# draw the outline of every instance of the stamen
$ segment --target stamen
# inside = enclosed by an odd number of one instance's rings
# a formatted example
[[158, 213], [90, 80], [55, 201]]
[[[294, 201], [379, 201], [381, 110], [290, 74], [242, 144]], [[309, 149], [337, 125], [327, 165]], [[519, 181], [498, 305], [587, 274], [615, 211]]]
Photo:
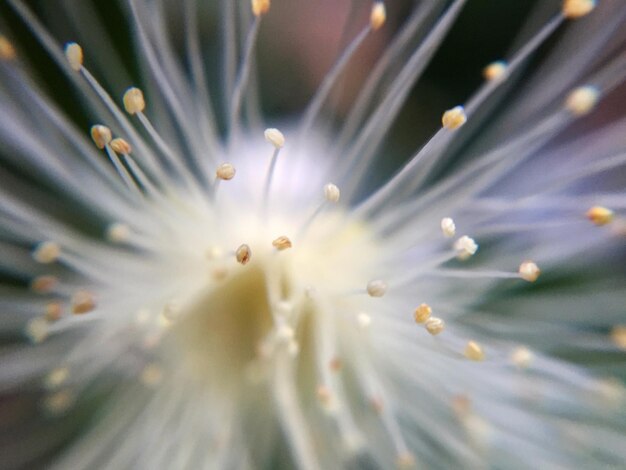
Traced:
[[586, 211], [586, 216], [594, 225], [601, 226], [609, 224], [614, 218], [614, 212], [606, 207], [599, 206], [595, 206]]
[[364, 330], [368, 328], [370, 326], [371, 322], [371, 318], [367, 313], [363, 312], [359, 312], [356, 316], [357, 325], [358, 325], [360, 329]]
[[383, 297], [387, 291], [388, 287], [387, 283], [382, 280], [372, 280], [367, 284], [366, 291], [370, 297]]
[[525, 261], [520, 264], [518, 272], [521, 278], [529, 282], [535, 282], [539, 276], [541, 272], [537, 265], [531, 261]]
[[48, 337], [49, 331], [49, 323], [45, 318], [41, 317], [36, 317], [27, 322], [24, 332], [33, 344], [38, 344], [44, 341]]
[[58, 280], [55, 276], [49, 275], [41, 275], [43, 276], [38, 276], [33, 279], [30, 284], [30, 289], [34, 292], [38, 294], [43, 294], [51, 292], [58, 284]]
[[370, 18], [370, 26], [373, 31], [379, 30], [384, 24], [386, 20], [386, 11], [384, 3], [382, 1], [378, 1], [373, 4], [371, 11]]
[[50, 241], [46, 241], [41, 243], [37, 245], [32, 254], [35, 261], [42, 264], [49, 264], [55, 262], [59, 257], [61, 253], [61, 249], [59, 245], [55, 242]]
[[444, 128], [451, 130], [455, 130], [459, 128], [467, 121], [467, 117], [464, 110], [463, 106], [457, 106], [445, 112], [442, 117], [442, 124]]
[[63, 304], [59, 301], [53, 301], [47, 303], [45, 307], [44, 315], [45, 319], [49, 322], [55, 322], [62, 318], [63, 312]]
[[120, 137], [113, 139], [110, 143], [111, 148], [117, 153], [126, 156], [132, 152], [132, 148], [130, 144], [124, 139]]
[[154, 363], [150, 363], [144, 367], [141, 373], [140, 379], [143, 384], [149, 387], [153, 387], [159, 384], [162, 380], [163, 376], [163, 372], [161, 368], [158, 364]]
[[432, 312], [432, 308], [426, 303], [422, 303], [415, 309], [414, 314], [414, 318], [415, 322], [421, 324], [426, 322], [431, 316]]
[[95, 298], [93, 294], [86, 290], [82, 290], [77, 292], [73, 295], [71, 300], [72, 308], [72, 313], [79, 315], [84, 314], [90, 312], [94, 310], [96, 306]]
[[579, 117], [587, 114], [593, 110], [599, 99], [599, 90], [595, 87], [587, 85], [574, 89], [568, 96], [565, 103], [565, 108], [575, 116]]
[[258, 17], [268, 13], [270, 9], [271, 4], [271, 0], [251, 0], [251, 5], [254, 16]]
[[475, 254], [478, 249], [478, 246], [473, 239], [467, 236], [463, 236], [454, 243], [455, 250], [457, 250], [459, 259], [464, 260]]
[[338, 357], [334, 356], [331, 360], [329, 364], [329, 366], [330, 370], [334, 372], [338, 372], [342, 369], [343, 365], [343, 364], [342, 360]]
[[10, 41], [4, 36], [0, 35], [0, 59], [9, 61], [10, 60], [14, 60], [16, 57], [16, 51], [14, 47]]
[[243, 265], [245, 265], [250, 261], [252, 254], [249, 246], [245, 244], [242, 244], [236, 251], [235, 253], [237, 262]]
[[54, 415], [58, 415], [63, 413], [69, 409], [74, 402], [74, 397], [69, 390], [61, 390], [50, 395], [45, 398], [43, 402], [43, 406], [46, 411]]
[[333, 183], [329, 183], [324, 186], [324, 195], [326, 200], [330, 202], [336, 203], [339, 201], [340, 197], [340, 191], [338, 187], [334, 184]]
[[66, 367], [57, 367], [48, 373], [44, 381], [44, 385], [48, 390], [52, 390], [57, 388], [65, 383], [69, 377], [70, 373], [69, 369]]
[[292, 247], [292, 243], [290, 239], [285, 236], [281, 236], [273, 240], [272, 244], [277, 250], [282, 251], [288, 249]]
[[71, 68], [75, 71], [80, 71], [83, 65], [83, 52], [82, 47], [78, 44], [74, 42], [66, 43], [64, 50], [65, 56], [68, 61]]
[[534, 357], [533, 353], [527, 348], [523, 346], [520, 346], [513, 351], [511, 355], [511, 359], [512, 363], [520, 369], [527, 369], [531, 364]]
[[105, 149], [106, 145], [110, 143], [112, 139], [112, 135], [111, 130], [107, 126], [101, 125], [95, 125], [91, 127], [90, 133], [93, 140], [96, 146], [100, 149]]
[[143, 93], [140, 89], [135, 87], [131, 87], [124, 93], [123, 98], [123, 102], [125, 110], [128, 114], [132, 115], [143, 112], [145, 108], [145, 101]]
[[425, 328], [431, 335], [435, 336], [441, 333], [445, 328], [445, 322], [441, 318], [435, 317], [430, 317], [425, 323]]
[[130, 237], [131, 233], [130, 228], [125, 224], [116, 222], [108, 226], [106, 233], [106, 236], [108, 240], [114, 243], [123, 243], [128, 241]]
[[483, 349], [479, 344], [474, 341], [469, 341], [466, 346], [464, 353], [465, 357], [473, 361], [480, 361], [484, 360], [485, 355]]
[[450, 238], [454, 236], [456, 232], [456, 227], [454, 222], [452, 218], [450, 218], [446, 217], [441, 220], [441, 229], [445, 237]]
[[502, 80], [506, 78], [508, 70], [508, 65], [506, 61], [499, 60], [491, 63], [483, 69], [483, 75], [485, 79], [489, 81], [493, 81]]
[[400, 454], [396, 457], [396, 467], [400, 470], [408, 470], [415, 467], [416, 461], [415, 463], [415, 458], [411, 453], [407, 451]]
[[596, 2], [595, 0], [563, 0], [562, 11], [563, 16], [569, 19], [576, 19], [584, 16], [591, 12], [595, 8]]
[[626, 350], [626, 325], [615, 325], [611, 330], [610, 334], [610, 338], [614, 345], [621, 349]]
[[271, 185], [275, 169], [278, 155], [285, 143], [284, 135], [277, 129], [273, 128], [269, 128], [264, 131], [265, 140], [274, 146], [274, 151], [267, 172], [262, 201], [263, 201], [262, 206], [263, 213], [266, 213]]
[[217, 168], [216, 173], [216, 179], [227, 181], [233, 179], [236, 173], [235, 167], [229, 163], [223, 163]]

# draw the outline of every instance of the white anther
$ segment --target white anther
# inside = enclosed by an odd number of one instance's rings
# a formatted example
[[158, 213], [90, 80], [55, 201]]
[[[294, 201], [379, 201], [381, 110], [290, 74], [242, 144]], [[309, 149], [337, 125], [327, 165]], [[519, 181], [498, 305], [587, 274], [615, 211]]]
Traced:
[[387, 290], [388, 286], [386, 282], [382, 280], [371, 280], [367, 285], [366, 289], [369, 296], [374, 297], [380, 297], [384, 296]]
[[340, 197], [340, 190], [335, 184], [329, 183], [324, 186], [324, 196], [327, 201], [335, 203], [339, 201]]
[[480, 361], [484, 360], [485, 354], [481, 346], [477, 342], [473, 341], [469, 341], [466, 346], [464, 353], [465, 357], [473, 361]]
[[445, 328], [445, 322], [441, 318], [435, 317], [430, 317], [425, 323], [425, 327], [428, 332], [432, 335], [437, 335], [441, 333]]
[[235, 167], [229, 163], [223, 163], [217, 168], [216, 173], [216, 177], [221, 180], [225, 180], [227, 181], [233, 179], [236, 173]]
[[575, 89], [568, 95], [565, 104], [566, 109], [576, 116], [582, 116], [592, 111], [597, 103], [600, 95], [598, 89], [593, 86], [588, 85], [586, 86], [582, 86]]
[[140, 89], [135, 87], [131, 87], [124, 93], [123, 98], [123, 102], [126, 112], [132, 115], [141, 112], [145, 109], [145, 101], [143, 93]]
[[269, 128], [264, 131], [264, 135], [267, 142], [271, 143], [276, 149], [282, 149], [285, 143], [285, 138], [281, 131], [277, 129], [273, 128]]
[[525, 261], [520, 264], [518, 271], [521, 278], [529, 282], [533, 282], [537, 280], [541, 272], [537, 265], [531, 261]]
[[450, 238], [454, 236], [456, 232], [456, 227], [454, 222], [452, 218], [446, 217], [441, 220], [441, 229], [443, 233], [444, 236]]
[[57, 260], [61, 253], [61, 249], [59, 245], [55, 242], [50, 241], [46, 241], [41, 243], [37, 245], [32, 254], [34, 260], [40, 263], [45, 264], [49, 264]]
[[458, 258], [465, 259], [475, 254], [478, 248], [478, 246], [473, 239], [467, 236], [462, 236], [454, 243], [454, 247], [458, 254]]

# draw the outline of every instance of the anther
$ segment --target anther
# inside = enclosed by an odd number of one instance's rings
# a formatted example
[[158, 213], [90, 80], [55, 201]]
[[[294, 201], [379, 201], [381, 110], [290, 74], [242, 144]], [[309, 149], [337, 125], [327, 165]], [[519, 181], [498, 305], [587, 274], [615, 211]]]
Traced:
[[340, 190], [336, 185], [332, 183], [329, 183], [324, 186], [324, 196], [327, 201], [334, 203], [338, 202], [340, 198]]
[[464, 110], [463, 106], [457, 106], [445, 112], [442, 117], [442, 123], [443, 127], [450, 130], [454, 130], [459, 128], [467, 121], [467, 117]]
[[55, 415], [61, 414], [68, 410], [72, 405], [74, 401], [74, 398], [71, 392], [67, 390], [61, 390], [50, 395], [45, 398], [43, 402], [43, 405], [46, 411]]
[[565, 103], [565, 108], [575, 116], [582, 116], [592, 111], [599, 100], [599, 92], [597, 88], [593, 86], [587, 85], [586, 86], [582, 86], [575, 89], [567, 96]]
[[272, 244], [277, 250], [282, 251], [288, 249], [292, 247], [292, 243], [290, 239], [285, 236], [281, 236], [272, 241]]
[[127, 242], [129, 238], [131, 233], [130, 229], [127, 224], [119, 223], [114, 223], [108, 226], [106, 233], [106, 236], [108, 240], [114, 243], [122, 243]]
[[58, 284], [58, 280], [55, 276], [49, 275], [43, 275], [35, 277], [30, 284], [30, 289], [34, 292], [39, 294], [43, 294], [51, 292]]
[[343, 367], [343, 363], [341, 359], [337, 357], [333, 357], [330, 361], [329, 363], [329, 367], [331, 371], [335, 372], [339, 372], [342, 368]]
[[41, 243], [37, 245], [32, 254], [35, 261], [42, 264], [49, 264], [55, 262], [59, 257], [61, 253], [61, 249], [59, 245], [55, 242], [50, 241], [46, 241]]
[[261, 16], [269, 12], [271, 4], [270, 0], [251, 0], [251, 5], [253, 14], [257, 17]]
[[112, 134], [111, 130], [107, 126], [101, 125], [95, 125], [91, 127], [91, 136], [95, 144], [99, 149], [103, 149], [111, 142], [112, 138]]
[[454, 236], [456, 232], [456, 227], [454, 222], [452, 218], [446, 217], [441, 220], [441, 224], [440, 224], [442, 232], [444, 236], [450, 238]]
[[241, 244], [243, 245], [239, 246], [235, 253], [237, 262], [243, 265], [246, 265], [250, 260], [252, 255], [251, 250], [249, 246], [245, 244]]
[[537, 265], [531, 261], [525, 261], [520, 264], [518, 271], [519, 274], [522, 279], [529, 282], [535, 282], [539, 276], [541, 272]]
[[626, 325], [617, 325], [612, 328], [610, 334], [610, 338], [614, 345], [621, 349], [626, 350]]
[[425, 323], [431, 316], [432, 312], [432, 308], [426, 303], [422, 303], [415, 309], [414, 314], [414, 319], [416, 323]]
[[66, 367], [57, 367], [48, 373], [44, 381], [44, 386], [49, 390], [57, 388], [65, 383], [69, 376], [70, 370]]
[[65, 45], [64, 52], [66, 58], [71, 68], [75, 71], [80, 71], [82, 67], [83, 63], [83, 52], [82, 47], [78, 44], [74, 42], [70, 42]]
[[77, 292], [73, 295], [71, 300], [72, 308], [72, 313], [79, 315], [84, 314], [90, 312], [95, 309], [96, 305], [95, 299], [93, 294], [85, 290], [82, 290]]
[[430, 334], [434, 336], [440, 334], [445, 328], [445, 322], [440, 318], [434, 317], [430, 317], [425, 323], [425, 328]]
[[0, 35], [0, 60], [13, 60], [16, 56], [16, 52], [14, 47], [12, 43], [4, 36]]
[[384, 3], [382, 1], [378, 1], [373, 4], [371, 11], [370, 18], [370, 25], [372, 30], [375, 31], [379, 30], [384, 24], [386, 20], [386, 11]]
[[264, 134], [266, 141], [273, 145], [277, 149], [282, 149], [285, 143], [285, 138], [281, 131], [277, 129], [273, 128], [269, 128], [264, 131]]
[[131, 87], [124, 93], [123, 97], [123, 101], [124, 107], [127, 113], [133, 115], [142, 112], [145, 108], [145, 102], [144, 98], [143, 93], [140, 89], [135, 87]]
[[478, 246], [475, 241], [471, 238], [467, 236], [462, 236], [454, 243], [454, 247], [457, 252], [460, 259], [466, 259], [475, 254], [478, 249]]
[[368, 314], [364, 312], [361, 312], [357, 314], [356, 319], [358, 327], [363, 330], [368, 328], [370, 326], [371, 322], [371, 318]]
[[216, 173], [216, 178], [227, 181], [233, 179], [236, 173], [235, 167], [229, 163], [223, 163], [217, 168]]
[[366, 290], [369, 296], [374, 297], [383, 297], [387, 290], [388, 286], [386, 282], [382, 280], [371, 280], [367, 285]]
[[332, 400], [332, 393], [328, 387], [324, 385], [320, 385], [317, 387], [316, 394], [318, 399], [323, 406], [328, 406], [331, 404]]
[[612, 221], [614, 216], [614, 212], [606, 207], [598, 206], [594, 206], [589, 209], [586, 213], [586, 217], [594, 224], [598, 226], [602, 226], [607, 224]]
[[595, 8], [596, 4], [596, 0], [564, 0], [562, 6], [562, 12], [563, 16], [569, 19], [576, 19], [584, 16], [591, 12]]
[[63, 313], [63, 307], [61, 301], [53, 301], [47, 303], [44, 310], [44, 316], [47, 321], [52, 322], [58, 321], [62, 317]]
[[38, 344], [44, 341], [47, 337], [49, 333], [49, 323], [45, 318], [41, 317], [35, 317], [26, 324], [24, 332], [33, 344]]
[[126, 140], [122, 138], [115, 138], [110, 142], [110, 146], [113, 151], [119, 154], [124, 155], [128, 155], [132, 152], [132, 148], [130, 144]]
[[465, 357], [473, 361], [482, 361], [485, 356], [484, 352], [481, 346], [477, 342], [473, 341], [469, 341], [466, 346], [464, 353]]
[[520, 369], [527, 369], [531, 365], [533, 358], [533, 354], [527, 347], [521, 346], [514, 350], [511, 354], [510, 358], [512, 363]]
[[400, 470], [407, 470], [415, 467], [415, 458], [409, 451], [405, 451], [401, 453], [396, 457], [396, 467]]
[[504, 61], [496, 61], [487, 65], [483, 70], [483, 75], [486, 80], [491, 81], [496, 81], [505, 78], [508, 71], [508, 64]]
[[152, 387], [158, 385], [161, 381], [163, 377], [163, 373], [161, 368], [158, 364], [154, 363], [150, 363], [143, 368], [140, 378], [142, 383], [147, 386]]

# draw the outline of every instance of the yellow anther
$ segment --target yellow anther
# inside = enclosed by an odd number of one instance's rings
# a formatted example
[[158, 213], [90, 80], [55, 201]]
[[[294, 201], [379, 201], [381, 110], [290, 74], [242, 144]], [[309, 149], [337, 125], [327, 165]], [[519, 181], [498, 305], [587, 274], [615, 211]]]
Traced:
[[425, 321], [425, 326], [426, 330], [432, 335], [437, 335], [441, 333], [445, 328], [445, 322], [440, 318], [435, 317], [431, 317]]
[[371, 280], [367, 285], [366, 289], [369, 296], [374, 297], [380, 297], [384, 296], [387, 290], [388, 286], [386, 282], [381, 280]]
[[450, 130], [454, 130], [459, 128], [467, 121], [467, 117], [464, 110], [463, 106], [457, 106], [445, 112], [442, 117], [442, 123], [443, 127]]
[[612, 328], [610, 335], [611, 340], [617, 347], [621, 349], [626, 350], [626, 325], [617, 325]]
[[49, 275], [41, 275], [43, 276], [38, 276], [33, 279], [30, 284], [30, 288], [33, 292], [41, 294], [48, 293], [54, 289], [58, 284], [58, 280], [55, 276]]
[[251, 5], [253, 14], [258, 17], [265, 14], [269, 11], [271, 4], [270, 0], [251, 0]]
[[16, 52], [14, 47], [12, 43], [4, 36], [0, 35], [0, 60], [13, 60], [16, 56]]
[[43, 342], [47, 337], [49, 333], [49, 324], [47, 320], [43, 317], [35, 317], [28, 322], [25, 327], [24, 331], [26, 335], [31, 341], [32, 343], [37, 344]]
[[83, 52], [82, 47], [78, 44], [74, 42], [70, 42], [65, 45], [64, 52], [69, 64], [72, 69], [76, 71], [80, 71], [82, 67], [83, 63]]
[[531, 282], [535, 282], [538, 278], [541, 272], [537, 265], [533, 262], [528, 260], [521, 263], [519, 267], [518, 272], [521, 278], [526, 281]]
[[381, 28], [384, 24], [386, 20], [386, 11], [384, 3], [382, 1], [378, 1], [373, 4], [371, 11], [370, 18], [370, 25], [373, 31], [376, 31]]
[[95, 309], [96, 305], [95, 299], [93, 294], [86, 290], [82, 290], [75, 293], [72, 297], [71, 303], [72, 305], [72, 313], [77, 315], [84, 314], [90, 312]]
[[45, 387], [49, 389], [53, 389], [57, 388], [65, 383], [69, 376], [70, 370], [66, 367], [57, 367], [48, 373], [45, 379], [44, 383]]
[[292, 243], [290, 239], [285, 236], [281, 236], [273, 240], [272, 244], [277, 250], [282, 251], [292, 247]]
[[415, 309], [414, 314], [414, 319], [416, 323], [425, 323], [431, 316], [432, 312], [432, 308], [426, 303], [422, 303]]
[[568, 96], [565, 103], [565, 108], [575, 116], [582, 116], [592, 111], [599, 100], [599, 93], [598, 88], [588, 85], [575, 88]]
[[485, 354], [481, 346], [477, 342], [473, 341], [469, 341], [466, 346], [464, 353], [465, 357], [473, 361], [481, 361], [485, 358]]
[[595, 8], [596, 4], [596, 0], [564, 0], [562, 6], [562, 10], [563, 16], [570, 19], [574, 19], [582, 17], [588, 14]]
[[124, 155], [128, 155], [132, 152], [132, 148], [130, 144], [126, 140], [122, 138], [115, 138], [109, 143], [114, 152]]
[[91, 127], [91, 136], [95, 144], [99, 149], [103, 149], [111, 142], [112, 138], [112, 134], [111, 130], [107, 126], [101, 125], [95, 125]]
[[243, 265], [246, 265], [250, 260], [252, 255], [251, 250], [249, 246], [245, 244], [241, 244], [238, 248], [235, 253], [237, 262], [238, 262]]
[[236, 169], [232, 164], [228, 163], [223, 163], [217, 168], [216, 173], [216, 177], [221, 180], [229, 180], [233, 179], [236, 173]]
[[396, 458], [396, 467], [400, 470], [407, 470], [411, 469], [415, 467], [415, 458], [410, 452], [406, 451], [399, 454]]
[[161, 368], [158, 364], [152, 363], [145, 366], [142, 371], [140, 376], [141, 382], [145, 385], [150, 387], [158, 385], [162, 380], [163, 376], [163, 372]]
[[613, 220], [614, 216], [614, 212], [606, 207], [599, 206], [595, 206], [586, 211], [586, 217], [594, 224], [598, 226], [602, 226], [608, 224]]
[[59, 245], [55, 242], [50, 241], [46, 241], [41, 243], [37, 245], [32, 254], [33, 258], [39, 263], [45, 264], [49, 264], [55, 262], [59, 257], [61, 253], [61, 249]]
[[503, 61], [496, 61], [487, 65], [483, 70], [483, 75], [486, 80], [493, 81], [500, 80], [506, 77], [508, 69], [508, 64]]
[[140, 89], [135, 87], [131, 87], [124, 93], [123, 100], [124, 107], [127, 113], [133, 115], [137, 113], [142, 112], [145, 108], [145, 102], [143, 93]]
[[58, 321], [62, 317], [63, 313], [63, 304], [59, 301], [53, 301], [47, 303], [45, 307], [44, 316], [47, 321], [52, 322]]

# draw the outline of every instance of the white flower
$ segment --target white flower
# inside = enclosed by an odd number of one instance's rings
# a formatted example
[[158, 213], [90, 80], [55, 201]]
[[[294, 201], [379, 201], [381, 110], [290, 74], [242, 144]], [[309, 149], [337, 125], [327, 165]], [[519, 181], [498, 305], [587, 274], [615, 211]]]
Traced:
[[[298, 120], [255, 124], [258, 110], [252, 85], [258, 30], [282, 2], [225, 2], [224, 86], [208, 87], [198, 30], [198, 4], [184, 2], [184, 55], [175, 53], [167, 32], [175, 23], [160, 0], [123, 1], [140, 59], [141, 79], [127, 80], [117, 57], [101, 39], [106, 33], [86, 2], [71, 3], [59, 15], [83, 19], [77, 31], [95, 47], [58, 43], [24, 2], [9, 0], [9, 4], [68, 80], [53, 86], [53, 94], [66, 94], [89, 115], [90, 128], [80, 130], [35, 79], [38, 70], [27, 63], [28, 46], [0, 35], [1, 268], [11, 281], [2, 288], [2, 334], [6, 341], [0, 374], [3, 401], [17, 400], [30, 414], [13, 419], [12, 449], [0, 448], [6, 467], [41, 464], [56, 468], [408, 468], [593, 468], [624, 465], [626, 424], [622, 387], [608, 363], [602, 372], [585, 364], [592, 354], [624, 348], [624, 292], [618, 272], [606, 267], [624, 227], [625, 191], [609, 177], [626, 166], [626, 118], [598, 125], [593, 114], [625, 79], [624, 57], [610, 49], [625, 20], [619, 4], [595, 6], [590, 0], [570, 0], [512, 56], [486, 66], [485, 83], [466, 103], [442, 111], [441, 129], [381, 186], [362, 190], [384, 152], [379, 148], [410, 90], [464, 5], [458, 0], [445, 8], [424, 1], [396, 34], [338, 130], [322, 125], [342, 73], [363, 42], [384, 30], [388, 11], [376, 1], [363, 28], [345, 49]], [[529, 59], [558, 30], [564, 35], [530, 80], [518, 81]], [[509, 87], [521, 88], [500, 104], [503, 112], [483, 127], [484, 117]], [[36, 412], [26, 393], [32, 391], [39, 397]], [[412, 47], [415, 37], [427, 32], [420, 46]], [[0, 411], [0, 428], [12, 417]]]

